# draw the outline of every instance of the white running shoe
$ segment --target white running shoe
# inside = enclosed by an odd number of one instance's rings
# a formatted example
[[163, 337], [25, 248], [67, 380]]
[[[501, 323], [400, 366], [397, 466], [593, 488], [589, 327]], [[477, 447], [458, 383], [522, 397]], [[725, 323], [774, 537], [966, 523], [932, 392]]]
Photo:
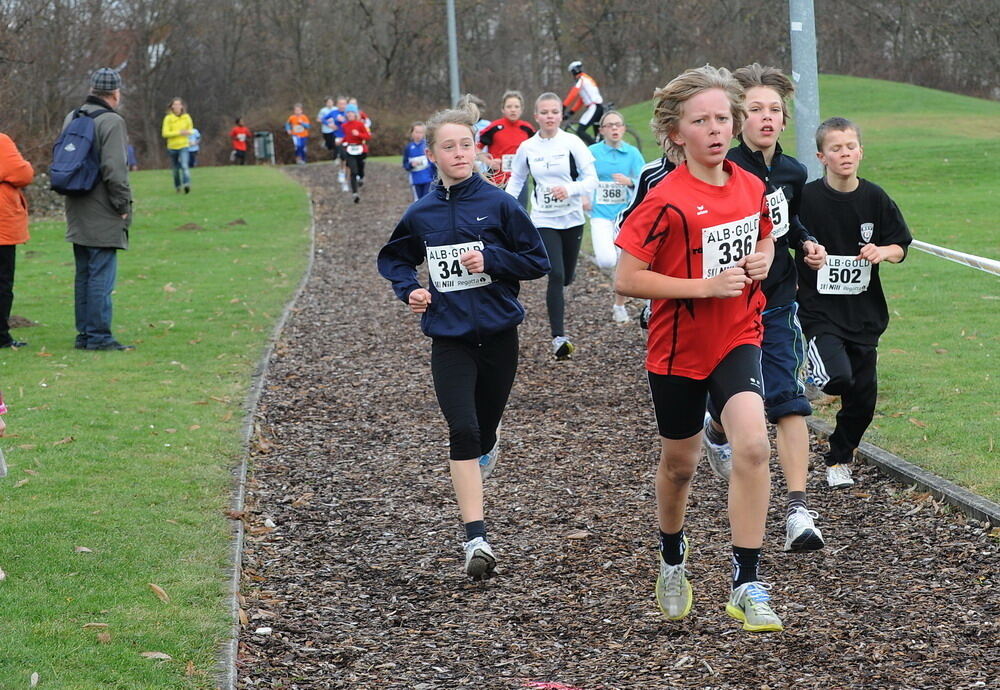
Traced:
[[488, 542], [480, 536], [464, 544], [465, 558], [465, 573], [475, 580], [484, 580], [495, 576], [496, 558]]
[[730, 479], [732, 462], [732, 447], [728, 442], [718, 445], [711, 442], [708, 437], [708, 432], [712, 419], [707, 411], [704, 420], [703, 446], [711, 470], [720, 478], [727, 481]]
[[344, 192], [350, 192], [351, 190], [350, 186], [345, 182], [341, 182], [341, 190]]
[[685, 549], [682, 563], [678, 565], [667, 565], [660, 554], [658, 558], [660, 567], [655, 589], [657, 603], [663, 615], [670, 620], [678, 620], [687, 616], [691, 609], [693, 602], [693, 589], [686, 575], [686, 563], [688, 552], [688, 543], [686, 535], [684, 541]]
[[734, 618], [743, 622], [743, 630], [757, 632], [783, 631], [783, 625], [780, 619], [770, 606], [770, 597], [768, 591], [772, 585], [755, 581], [743, 584], [732, 591], [726, 610], [727, 614]]
[[838, 465], [828, 466], [826, 470], [826, 476], [829, 488], [846, 488], [854, 485], [855, 481], [853, 480], [851, 471], [849, 466], [845, 464], [836, 464]]
[[481, 479], [484, 481], [490, 477], [495, 468], [499, 455], [499, 437], [492, 449], [487, 453], [482, 455], [479, 459], [479, 466], [481, 473]]
[[786, 539], [784, 551], [796, 552], [823, 549], [824, 543], [821, 531], [814, 525], [814, 520], [819, 515], [814, 511], [808, 510], [800, 505], [786, 517]]
[[576, 347], [570, 342], [568, 338], [564, 336], [555, 336], [552, 341], [552, 348], [553, 354], [557, 360], [569, 360]]
[[612, 312], [613, 322], [622, 324], [627, 323], [631, 320], [630, 319], [626, 306], [614, 304]]

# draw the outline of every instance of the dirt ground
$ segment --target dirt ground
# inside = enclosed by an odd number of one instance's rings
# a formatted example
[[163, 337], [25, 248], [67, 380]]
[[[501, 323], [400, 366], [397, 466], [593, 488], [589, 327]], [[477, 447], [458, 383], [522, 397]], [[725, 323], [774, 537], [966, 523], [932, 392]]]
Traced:
[[473, 583], [462, 573], [461, 528], [447, 470], [447, 432], [434, 398], [429, 367], [430, 342], [376, 270], [375, 255], [410, 200], [402, 170], [371, 164], [360, 205], [338, 190], [332, 167], [318, 164], [290, 172], [312, 191], [316, 223], [315, 269], [274, 354], [257, 416], [260, 431], [251, 460], [243, 591], [248, 624], [243, 627], [239, 660], [240, 688], [603, 688], [963, 688], [1000, 686], [1000, 554], [988, 527], [938, 507], [931, 498], [896, 485], [869, 466], [858, 466], [854, 490], [827, 490], [818, 457], [810, 481], [810, 507], [818, 511], [827, 547], [818, 553], [784, 554], [783, 485], [776, 470], [762, 572], [787, 630], [777, 634], [748, 634], [724, 613], [730, 572], [725, 487], [701, 464], [687, 515], [695, 605], [687, 620], [671, 623], [660, 616], [652, 592], [657, 570], [653, 482], [658, 446], [643, 369], [643, 336], [636, 324], [617, 326], [610, 321], [611, 279], [583, 260], [567, 307], [567, 325], [580, 350], [569, 363], [551, 359], [544, 305], [544, 279], [524, 284], [521, 295], [529, 313], [521, 329], [521, 367], [503, 424], [501, 461], [486, 487], [487, 520], [501, 575], [485, 583]]

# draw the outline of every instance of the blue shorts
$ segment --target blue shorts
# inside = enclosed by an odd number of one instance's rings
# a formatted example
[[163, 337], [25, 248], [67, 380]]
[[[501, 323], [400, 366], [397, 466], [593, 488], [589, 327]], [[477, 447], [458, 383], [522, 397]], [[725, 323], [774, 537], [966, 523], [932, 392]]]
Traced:
[[803, 333], [797, 317], [798, 305], [794, 302], [788, 305], [765, 310], [762, 315], [764, 328], [761, 360], [766, 414], [769, 422], [774, 423], [780, 418], [791, 415], [809, 416], [813, 413], [800, 377], [806, 360]]

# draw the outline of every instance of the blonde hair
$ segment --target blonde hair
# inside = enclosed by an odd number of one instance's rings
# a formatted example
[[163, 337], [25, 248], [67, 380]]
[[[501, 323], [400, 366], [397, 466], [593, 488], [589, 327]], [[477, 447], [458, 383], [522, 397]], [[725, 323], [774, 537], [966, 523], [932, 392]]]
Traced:
[[795, 88], [791, 80], [780, 69], [769, 66], [765, 67], [756, 62], [740, 68], [734, 71], [732, 76], [739, 82], [744, 92], [755, 87], [765, 87], [773, 89], [780, 96], [784, 123], [786, 124], [791, 120], [786, 100], [795, 93]]
[[536, 97], [534, 108], [535, 112], [538, 112], [538, 107], [541, 102], [548, 101], [556, 101], [562, 104], [562, 99], [556, 94], [552, 92], [545, 92]]
[[501, 109], [505, 106], [507, 101], [512, 98], [516, 98], [519, 102], [523, 110], [524, 107], [524, 98], [521, 92], [517, 90], [509, 90], [504, 93], [501, 100]]
[[477, 107], [477, 120], [478, 118], [479, 114], [485, 110], [485, 103], [482, 99], [475, 95], [470, 93], [466, 93], [460, 97], [455, 107], [459, 109], [465, 108], [470, 105]]
[[685, 158], [684, 149], [672, 141], [671, 136], [677, 132], [686, 102], [701, 92], [714, 89], [722, 90], [729, 100], [733, 126], [733, 137], [740, 133], [746, 114], [742, 102], [742, 91], [738, 83], [727, 69], [705, 65], [704, 67], [688, 70], [673, 79], [665, 86], [654, 91], [654, 110], [650, 125], [653, 132], [669, 159], [676, 163], [684, 162]]
[[475, 125], [479, 118], [479, 110], [473, 103], [468, 101], [461, 107], [440, 111], [431, 116], [425, 123], [425, 136], [426, 146], [432, 149], [435, 143], [437, 130], [441, 127], [448, 124], [453, 124], [468, 127], [474, 139], [475, 137]]

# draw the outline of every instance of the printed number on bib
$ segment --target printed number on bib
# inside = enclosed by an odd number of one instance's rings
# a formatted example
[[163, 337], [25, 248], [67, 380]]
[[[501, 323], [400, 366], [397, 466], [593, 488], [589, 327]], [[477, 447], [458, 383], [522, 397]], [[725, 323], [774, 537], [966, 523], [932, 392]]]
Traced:
[[703, 278], [709, 279], [736, 265], [744, 257], [754, 252], [758, 236], [760, 215], [756, 213], [743, 219], [702, 229], [702, 248]]
[[349, 144], [346, 146], [346, 150], [349, 155], [360, 155], [363, 153], [364, 149], [362, 144]]
[[491, 283], [492, 279], [487, 273], [469, 273], [461, 263], [460, 258], [463, 253], [474, 250], [482, 251], [484, 244], [480, 240], [468, 243], [427, 247], [428, 273], [433, 284], [440, 293], [477, 288]]
[[501, 157], [501, 172], [509, 172], [512, 170], [512, 166], [515, 154], [503, 154]]
[[601, 205], [615, 205], [627, 202], [627, 189], [625, 185], [610, 181], [599, 181], [596, 191], [595, 203]]
[[871, 263], [864, 259], [858, 259], [853, 256], [828, 255], [825, 264], [817, 271], [817, 290], [820, 294], [833, 295], [853, 295], [865, 292], [869, 286], [871, 275]]
[[410, 164], [413, 171], [420, 171], [426, 169], [428, 166], [428, 160], [426, 156], [416, 156], [409, 159]]
[[771, 235], [773, 239], [777, 239], [785, 235], [789, 230], [790, 224], [788, 214], [788, 203], [783, 190], [780, 186], [775, 192], [768, 194], [766, 198], [770, 213], [773, 226]]
[[569, 208], [570, 204], [570, 200], [568, 197], [564, 199], [557, 199], [552, 193], [552, 187], [538, 187], [535, 194], [536, 202], [535, 206], [537, 210], [546, 211], [565, 209]]

